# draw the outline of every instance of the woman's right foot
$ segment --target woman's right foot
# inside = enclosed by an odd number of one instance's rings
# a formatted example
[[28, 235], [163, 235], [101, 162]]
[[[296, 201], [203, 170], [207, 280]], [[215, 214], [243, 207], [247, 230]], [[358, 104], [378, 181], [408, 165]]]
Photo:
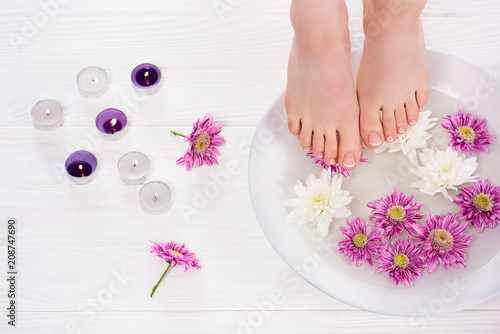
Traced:
[[[315, 157], [322, 159], [328, 164], [332, 165], [338, 162], [345, 168], [352, 169], [359, 163], [361, 152], [361, 143], [359, 133], [359, 108], [351, 69], [347, 10], [343, 1], [307, 1], [292, 1], [291, 16], [295, 34], [288, 65], [288, 77], [285, 98], [285, 102], [288, 118], [288, 127], [292, 134], [298, 138], [301, 146], [307, 152], [312, 151]], [[337, 131], [340, 137], [337, 141]]]

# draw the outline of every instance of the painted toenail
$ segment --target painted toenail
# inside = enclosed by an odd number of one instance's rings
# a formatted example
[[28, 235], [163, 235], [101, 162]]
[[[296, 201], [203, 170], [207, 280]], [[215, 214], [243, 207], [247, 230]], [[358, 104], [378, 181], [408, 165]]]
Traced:
[[355, 164], [355, 157], [353, 153], [348, 153], [344, 156], [343, 161], [343, 165], [346, 167], [350, 168], [354, 166]]
[[308, 152], [312, 149], [308, 146], [307, 146], [303, 148], [305, 149], [304, 150], [307, 152]]
[[420, 107], [419, 110], [421, 113], [423, 111], [423, 107]]
[[297, 139], [299, 139], [299, 136], [297, 135], [293, 136]]
[[409, 121], [410, 126], [411, 125], [415, 125], [416, 121], [413, 119]]
[[389, 142], [390, 142], [394, 141], [394, 137], [393, 136], [389, 136], [385, 139]]
[[321, 152], [317, 154], [317, 158], [321, 159], [322, 157], [323, 159], [323, 155]]
[[401, 134], [405, 132], [405, 131], [404, 127], [399, 127], [398, 132], [399, 133]]
[[382, 144], [382, 142], [381, 138], [379, 134], [375, 132], [373, 132], [368, 135], [369, 144], [373, 146], [377, 146], [381, 144]]
[[331, 158], [329, 161], [330, 166], [331, 165], [334, 165], [335, 163], [335, 159]]

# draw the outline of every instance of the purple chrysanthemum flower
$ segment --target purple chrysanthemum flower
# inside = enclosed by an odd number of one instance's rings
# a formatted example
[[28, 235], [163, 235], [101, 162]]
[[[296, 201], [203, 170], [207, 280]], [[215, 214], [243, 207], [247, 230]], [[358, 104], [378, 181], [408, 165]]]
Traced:
[[477, 181], [473, 186], [462, 188], [460, 194], [455, 198], [453, 202], [461, 207], [462, 211], [459, 213], [459, 217], [464, 219], [469, 223], [476, 228], [477, 232], [481, 233], [485, 227], [494, 228], [497, 224], [500, 217], [500, 187], [494, 185], [489, 182], [489, 179]]
[[403, 229], [405, 229], [412, 235], [417, 234], [416, 226], [418, 226], [417, 220], [423, 218], [422, 214], [418, 212], [424, 205], [413, 201], [414, 195], [408, 196], [403, 193], [399, 193], [396, 188], [393, 188], [392, 194], [383, 196], [380, 200], [368, 203], [367, 206], [372, 209], [372, 213], [369, 218], [374, 221], [376, 226], [385, 230], [387, 239], [390, 239], [391, 237], [400, 235]]
[[184, 272], [191, 268], [201, 269], [196, 258], [196, 254], [192, 253], [186, 248], [184, 244], [180, 245], [172, 241], [171, 241], [166, 244], [159, 244], [151, 241], [153, 245], [150, 245], [151, 249], [150, 253], [157, 253], [155, 254], [171, 264], [172, 268], [179, 264], [185, 267]]
[[189, 146], [186, 154], [177, 160], [177, 165], [185, 165], [188, 172], [194, 167], [198, 167], [204, 165], [217, 165], [218, 163], [217, 156], [221, 155], [217, 147], [223, 145], [226, 141], [220, 134], [223, 125], [219, 123], [213, 123], [213, 116], [210, 114], [206, 114], [203, 119], [198, 119], [193, 125], [193, 130], [189, 136], [185, 136], [176, 132], [170, 131], [175, 135], [183, 136], [185, 140], [189, 142]]
[[350, 222], [346, 220], [348, 228], [342, 227], [339, 228], [345, 237], [345, 239], [339, 242], [338, 254], [344, 254], [349, 261], [353, 261], [357, 266], [366, 261], [368, 265], [373, 266], [373, 258], [378, 255], [382, 245], [383, 235], [383, 230], [378, 228], [377, 228], [371, 233], [372, 227], [368, 226], [367, 222], [363, 221], [359, 217]]
[[449, 144], [455, 150], [467, 154], [472, 153], [475, 157], [478, 152], [484, 153], [488, 153], [487, 145], [490, 145], [495, 136], [489, 133], [486, 128], [487, 120], [485, 119], [480, 120], [475, 116], [469, 113], [465, 113], [461, 110], [459, 108], [454, 116], [450, 116], [450, 115], [443, 117], [442, 127], [446, 129], [451, 140]]
[[389, 273], [389, 277], [394, 280], [395, 285], [399, 285], [403, 280], [409, 287], [413, 285], [413, 279], [419, 277], [422, 270], [425, 266], [424, 256], [419, 244], [412, 241], [411, 236], [408, 236], [404, 239], [397, 239], [392, 242], [392, 248], [386, 241], [385, 248], [377, 259], [380, 263], [375, 270], [376, 273], [384, 271]]
[[[316, 164], [327, 170], [331, 169], [331, 174], [332, 178], [335, 174], [342, 174], [345, 178], [350, 178], [351, 174], [351, 170], [343, 168], [339, 163], [336, 163], [332, 165], [327, 164], [323, 159], [316, 158], [312, 152], [307, 152], [307, 156], [315, 159], [315, 164]], [[361, 163], [367, 163], [370, 161], [362, 154], [361, 153], [360, 162]]]
[[445, 269], [454, 264], [461, 268], [466, 268], [466, 249], [469, 248], [472, 237], [463, 233], [469, 225], [465, 223], [459, 225], [457, 219], [457, 215], [449, 213], [444, 216], [432, 216], [429, 211], [429, 219], [425, 222], [425, 226], [422, 226], [419, 234], [415, 235], [416, 238], [424, 243], [424, 254], [427, 260], [427, 272], [432, 273], [437, 267], [439, 262]]
[[169, 270], [179, 264], [184, 266], [184, 272], [191, 268], [201, 269], [196, 258], [196, 254], [192, 253], [186, 248], [184, 244], [180, 245], [172, 241], [171, 241], [166, 244], [160, 244], [150, 241], [152, 244], [150, 245], [151, 249], [150, 253], [156, 253], [156, 255], [165, 260], [168, 264], [168, 266], [161, 277], [158, 282], [153, 288], [150, 297], [154, 297], [153, 296], [157, 288]]

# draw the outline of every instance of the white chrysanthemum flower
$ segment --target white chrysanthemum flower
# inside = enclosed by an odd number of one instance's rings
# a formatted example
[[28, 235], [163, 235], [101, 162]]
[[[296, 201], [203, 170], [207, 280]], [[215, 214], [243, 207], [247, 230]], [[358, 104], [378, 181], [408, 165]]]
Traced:
[[309, 174], [306, 179], [306, 186], [299, 180], [294, 187], [295, 192], [298, 197], [284, 201], [285, 205], [295, 207], [291, 213], [287, 216], [287, 220], [301, 224], [309, 223], [317, 226], [317, 230], [320, 235], [324, 237], [328, 234], [330, 223], [333, 217], [338, 218], [344, 218], [350, 216], [352, 212], [345, 206], [351, 202], [352, 198], [348, 196], [350, 192], [341, 190], [342, 178], [335, 175], [332, 178], [330, 171], [326, 169], [322, 171], [320, 178], [316, 178], [313, 174]]
[[425, 110], [419, 114], [417, 122], [412, 126], [410, 126], [406, 132], [398, 135], [396, 139], [392, 142], [385, 142], [381, 147], [374, 149], [374, 153], [379, 153], [388, 149], [391, 153], [393, 152], [402, 151], [408, 158], [412, 164], [417, 165], [418, 163], [416, 150], [420, 148], [425, 148], [427, 145], [427, 140], [433, 136], [426, 131], [436, 125], [438, 118], [430, 118], [432, 111], [430, 110]]
[[453, 200], [448, 194], [447, 189], [459, 190], [456, 187], [468, 182], [476, 182], [477, 176], [472, 175], [477, 168], [478, 164], [475, 157], [471, 158], [466, 158], [455, 151], [450, 146], [444, 151], [440, 151], [436, 149], [430, 149], [426, 148], [423, 152], [419, 153], [419, 157], [422, 165], [415, 168], [410, 168], [409, 171], [422, 179], [410, 185], [411, 187], [418, 188], [425, 193], [431, 195], [441, 192], [446, 199]]

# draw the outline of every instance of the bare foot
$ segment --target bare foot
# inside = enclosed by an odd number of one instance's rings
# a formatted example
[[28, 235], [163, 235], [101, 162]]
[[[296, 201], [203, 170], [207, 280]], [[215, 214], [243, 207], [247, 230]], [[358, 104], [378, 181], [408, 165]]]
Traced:
[[[362, 139], [368, 147], [373, 148], [380, 146], [384, 139], [389, 142], [395, 140], [398, 134], [403, 133], [407, 130], [409, 125], [415, 124], [419, 113], [427, 102], [428, 96], [427, 82], [428, 78], [428, 68], [426, 56], [424, 36], [420, 19], [420, 14], [425, 4], [425, 0], [418, 0], [399, 3], [399, 8], [389, 8], [391, 1], [371, 0], [364, 0], [364, 19], [365, 39], [363, 52], [357, 79], [357, 88], [360, 111], [360, 130]], [[382, 120], [380, 120], [380, 111], [382, 111]]]
[[[354, 168], [359, 162], [361, 151], [361, 144], [358, 127], [359, 111], [350, 60], [350, 47], [347, 23], [347, 11], [343, 1], [308, 1], [293, 1], [291, 15], [295, 33], [288, 66], [288, 78], [285, 96], [285, 103], [288, 116], [288, 127], [292, 134], [298, 138], [301, 146], [307, 152], [312, 151], [315, 156], [332, 165], [338, 162], [348, 169]], [[339, 135], [339, 143], [337, 139], [337, 131]]]

